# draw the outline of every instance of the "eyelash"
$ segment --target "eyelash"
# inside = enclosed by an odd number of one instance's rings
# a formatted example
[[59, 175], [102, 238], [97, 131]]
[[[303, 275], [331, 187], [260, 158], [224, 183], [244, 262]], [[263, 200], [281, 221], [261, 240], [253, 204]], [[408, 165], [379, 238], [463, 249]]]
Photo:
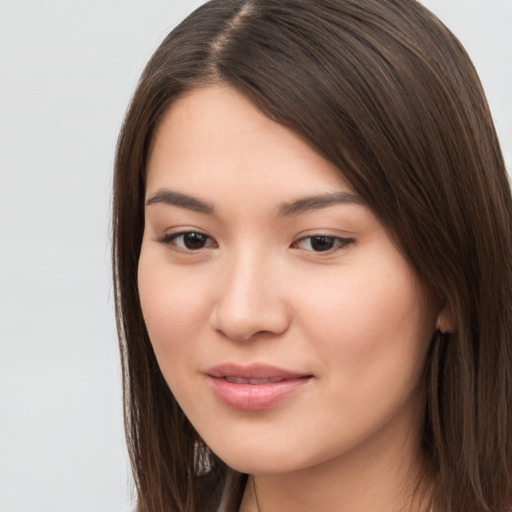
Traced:
[[[174, 250], [187, 253], [197, 253], [218, 246], [212, 238], [205, 234], [198, 231], [188, 231], [165, 235], [156, 241], [170, 247]], [[343, 249], [356, 241], [354, 239], [328, 235], [318, 234], [305, 236], [292, 243], [291, 247], [295, 249], [302, 249], [317, 254], [330, 254]], [[185, 236], [193, 236], [198, 240], [204, 240], [208, 245], [195, 248], [186, 247]], [[331, 246], [323, 250], [314, 250], [313, 246], [316, 242], [321, 244], [326, 243]], [[311, 249], [307, 249], [298, 246], [308, 240]], [[181, 239], [181, 244], [176, 243]]]
[[[207, 249], [211, 247], [215, 247], [216, 245], [212, 238], [205, 234], [198, 231], [187, 231], [171, 234], [165, 235], [157, 240], [159, 242], [176, 250], [183, 252], [192, 253], [201, 251]], [[184, 239], [188, 235], [194, 235], [198, 239], [202, 239], [213, 242], [213, 243], [208, 246], [204, 247], [205, 246], [194, 249], [189, 247], [186, 247]], [[182, 243], [181, 246], [176, 242], [181, 238]]]
[[[329, 235], [318, 234], [316, 235], [309, 235], [301, 238], [292, 244], [292, 247], [300, 249], [299, 244], [308, 241], [311, 249], [304, 249], [317, 254], [330, 254], [345, 248], [355, 241], [354, 239], [338, 237]], [[327, 242], [330, 246], [332, 243], [332, 246], [324, 250], [313, 250], [313, 245], [315, 242], [321, 244]]]

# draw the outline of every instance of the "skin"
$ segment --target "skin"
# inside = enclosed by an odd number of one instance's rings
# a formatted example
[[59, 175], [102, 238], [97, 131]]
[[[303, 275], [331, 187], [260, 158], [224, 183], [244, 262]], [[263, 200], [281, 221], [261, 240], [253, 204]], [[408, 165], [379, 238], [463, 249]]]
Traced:
[[[430, 339], [444, 316], [437, 303], [427, 292], [378, 219], [346, 183], [341, 173], [299, 136], [266, 117], [234, 89], [220, 85], [195, 90], [173, 104], [156, 133], [147, 169], [146, 220], [139, 266], [139, 289], [146, 325], [163, 375], [187, 417], [214, 452], [232, 468], [252, 475], [241, 508], [243, 512], [257, 511], [254, 483], [261, 512], [284, 511], [366, 511], [428, 510], [428, 505], [411, 497], [421, 462], [419, 435], [424, 399], [421, 383]], [[211, 366], [229, 363], [245, 365], [257, 362], [312, 376], [302, 388], [278, 404], [260, 411], [240, 411], [223, 404], [213, 393], [205, 374]], [[344, 193], [349, 201], [285, 213], [283, 207], [304, 198]], [[169, 191], [200, 200], [195, 203]], [[185, 231], [203, 234], [182, 236]]]

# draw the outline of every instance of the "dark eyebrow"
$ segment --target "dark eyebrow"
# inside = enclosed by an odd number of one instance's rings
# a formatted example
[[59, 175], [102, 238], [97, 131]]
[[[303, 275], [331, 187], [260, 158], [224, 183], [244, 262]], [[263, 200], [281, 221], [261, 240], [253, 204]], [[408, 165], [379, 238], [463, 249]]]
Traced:
[[209, 214], [213, 214], [215, 210], [213, 206], [199, 199], [189, 195], [167, 189], [160, 189], [144, 203], [148, 206], [159, 203], [175, 206], [202, 213]]
[[336, 193], [328, 193], [299, 199], [290, 203], [283, 204], [279, 209], [279, 214], [282, 216], [287, 216], [296, 215], [315, 210], [335, 205], [358, 204], [363, 204], [361, 197], [355, 194], [344, 192], [338, 192]]

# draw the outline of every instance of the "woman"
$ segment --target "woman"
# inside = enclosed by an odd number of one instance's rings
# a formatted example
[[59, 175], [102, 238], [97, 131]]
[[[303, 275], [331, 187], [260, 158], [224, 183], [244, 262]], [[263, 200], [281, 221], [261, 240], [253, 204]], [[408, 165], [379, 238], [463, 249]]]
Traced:
[[119, 139], [114, 186], [114, 274], [123, 366], [127, 434], [141, 511], [413, 511], [507, 511], [512, 507], [511, 391], [512, 259], [510, 191], [492, 120], [475, 70], [455, 37], [423, 7], [411, 0], [212, 0], [198, 9], [169, 34], [148, 63], [133, 99]]

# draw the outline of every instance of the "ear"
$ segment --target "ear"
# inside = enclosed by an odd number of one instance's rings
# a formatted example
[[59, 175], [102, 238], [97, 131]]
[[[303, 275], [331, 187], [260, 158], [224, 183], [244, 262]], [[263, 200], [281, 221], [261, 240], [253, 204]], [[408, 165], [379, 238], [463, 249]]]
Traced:
[[448, 305], [445, 305], [438, 314], [436, 322], [436, 327], [442, 334], [449, 333], [453, 333], [456, 328], [454, 316], [451, 309]]

